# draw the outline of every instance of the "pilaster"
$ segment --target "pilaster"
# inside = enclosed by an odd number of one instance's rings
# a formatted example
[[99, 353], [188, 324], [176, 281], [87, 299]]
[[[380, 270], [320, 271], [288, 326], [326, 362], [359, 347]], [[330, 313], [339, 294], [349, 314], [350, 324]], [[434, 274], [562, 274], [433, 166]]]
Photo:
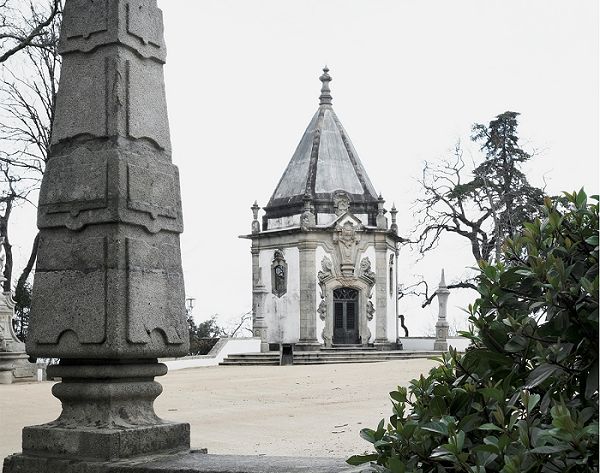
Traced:
[[256, 247], [251, 248], [252, 260], [252, 312], [253, 332], [254, 336], [261, 338], [261, 352], [265, 352], [269, 351], [267, 337], [267, 324], [265, 320], [265, 303], [268, 292], [262, 281], [262, 270], [259, 264], [259, 258], [260, 250]]
[[388, 245], [384, 234], [376, 234], [375, 250], [376, 254], [376, 282], [375, 286], [376, 298], [376, 331], [374, 345], [379, 348], [384, 349], [389, 347], [389, 341], [387, 337], [387, 304], [388, 296], [387, 292], [388, 278], [388, 274], [387, 251]]
[[320, 348], [316, 335], [316, 319], [317, 315], [316, 298], [317, 285], [316, 262], [316, 250], [317, 246], [316, 242], [304, 241], [299, 244], [300, 297], [300, 337], [299, 341], [296, 345], [296, 349], [301, 350], [312, 350]]

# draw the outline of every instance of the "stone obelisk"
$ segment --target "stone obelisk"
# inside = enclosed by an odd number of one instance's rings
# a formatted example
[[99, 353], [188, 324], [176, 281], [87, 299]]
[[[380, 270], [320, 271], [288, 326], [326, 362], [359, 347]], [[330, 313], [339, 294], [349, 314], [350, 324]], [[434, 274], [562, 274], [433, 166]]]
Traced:
[[60, 46], [63, 61], [52, 139], [51, 154], [41, 188], [38, 216], [40, 243], [34, 283], [27, 351], [30, 356], [60, 358], [60, 364], [49, 368], [48, 374], [63, 380], [53, 387], [53, 393], [62, 403], [62, 414], [54, 422], [23, 428], [23, 457], [105, 461], [189, 449], [189, 425], [164, 421], [156, 416], [152, 404], [163, 388], [153, 378], [166, 374], [167, 368], [157, 358], [187, 355], [189, 340], [186, 323], [179, 236], [183, 230], [178, 171], [172, 163], [163, 74], [166, 52], [163, 36], [162, 14], [154, 0], [66, 0]]
[[448, 344], [447, 340], [448, 336], [449, 326], [447, 319], [447, 303], [450, 292], [446, 286], [444, 270], [442, 269], [440, 282], [438, 288], [435, 293], [438, 300], [439, 308], [438, 319], [436, 323], [436, 339], [434, 343], [434, 350], [444, 351], [448, 351]]

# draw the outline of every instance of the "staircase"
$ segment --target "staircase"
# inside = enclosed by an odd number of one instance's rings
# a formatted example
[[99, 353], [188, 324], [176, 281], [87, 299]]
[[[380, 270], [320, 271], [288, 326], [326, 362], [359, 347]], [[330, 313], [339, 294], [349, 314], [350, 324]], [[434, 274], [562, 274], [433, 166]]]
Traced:
[[[293, 365], [356, 363], [366, 363], [406, 359], [427, 358], [433, 356], [440, 355], [442, 352], [430, 351], [407, 351], [401, 350], [381, 351], [371, 347], [352, 346], [336, 347], [329, 348], [323, 348], [319, 351], [306, 352], [300, 351], [294, 352], [293, 357]], [[279, 351], [262, 353], [234, 354], [230, 355], [221, 362], [220, 365], [229, 366], [233, 365], [242, 366], [254, 365], [271, 366], [279, 365], [280, 355]]]

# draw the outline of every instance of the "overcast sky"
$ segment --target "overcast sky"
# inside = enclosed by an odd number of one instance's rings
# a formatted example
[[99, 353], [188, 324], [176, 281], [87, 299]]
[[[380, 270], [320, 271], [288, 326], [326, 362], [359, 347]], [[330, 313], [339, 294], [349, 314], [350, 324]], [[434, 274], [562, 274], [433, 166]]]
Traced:
[[[541, 186], [545, 177], [549, 193], [586, 187], [590, 193], [598, 192], [599, 123], [598, 0], [409, 1], [405, 0], [159, 0], [163, 12], [169, 57], [165, 70], [174, 162], [180, 167], [185, 229], [181, 242], [187, 295], [197, 299], [196, 318], [201, 321], [216, 313], [224, 320], [251, 309], [251, 273], [250, 242], [236, 237], [250, 232], [251, 206], [254, 200], [265, 206], [318, 105], [321, 69], [326, 63], [331, 69], [333, 106], [350, 137], [377, 191], [398, 207], [401, 233], [407, 235], [414, 222], [410, 205], [419, 189], [414, 180], [420, 175], [424, 160], [444, 158], [459, 137], [469, 150], [468, 159], [478, 159], [477, 149], [468, 143], [470, 127], [475, 122], [486, 123], [505, 110], [520, 111], [520, 136], [527, 149], [538, 151], [525, 170], [532, 184]], [[466, 242], [448, 237], [440, 249], [418, 263], [408, 249], [401, 250], [401, 282], [410, 283], [420, 274], [435, 286], [442, 266], [450, 280], [460, 276], [473, 262]], [[416, 299], [401, 304], [412, 335], [426, 330], [438, 308], [421, 310]], [[20, 211], [13, 236], [17, 257], [28, 253], [33, 230], [27, 222], [33, 212]], [[473, 296], [452, 294], [448, 306], [456, 316]]]

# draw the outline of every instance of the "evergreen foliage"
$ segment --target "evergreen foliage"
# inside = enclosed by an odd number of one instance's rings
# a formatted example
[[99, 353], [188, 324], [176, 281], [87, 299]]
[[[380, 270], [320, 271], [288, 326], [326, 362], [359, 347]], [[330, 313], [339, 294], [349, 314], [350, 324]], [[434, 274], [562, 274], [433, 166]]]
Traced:
[[408, 389], [401, 387], [390, 393], [394, 411], [386, 427], [382, 420], [376, 429], [363, 429], [360, 435], [374, 446], [375, 454], [352, 456], [348, 461], [351, 465], [372, 462], [373, 471], [398, 473], [469, 472], [533, 473], [598, 472], [598, 196], [591, 204], [583, 190], [554, 200], [545, 199], [544, 218], [524, 224], [521, 234], [504, 242], [501, 261], [491, 264], [482, 260], [478, 280], [479, 297], [470, 308], [471, 330], [464, 333], [473, 342], [464, 355], [453, 352], [440, 358], [440, 364], [426, 375], [411, 381]]
[[223, 336], [225, 334], [223, 329], [218, 325], [215, 314], [209, 319], [197, 325], [191, 315], [188, 318], [188, 325], [190, 341], [190, 348], [189, 355], [204, 355], [208, 353], [216, 343], [219, 337]]

